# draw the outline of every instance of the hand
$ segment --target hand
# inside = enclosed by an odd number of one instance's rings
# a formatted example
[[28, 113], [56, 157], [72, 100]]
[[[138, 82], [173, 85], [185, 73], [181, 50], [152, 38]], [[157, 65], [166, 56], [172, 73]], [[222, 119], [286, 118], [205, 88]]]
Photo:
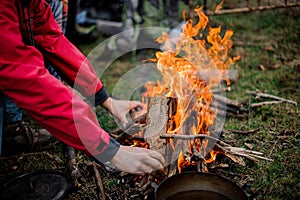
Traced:
[[104, 107], [114, 116], [118, 118], [118, 121], [119, 119], [121, 123], [126, 124], [128, 123], [126, 116], [130, 110], [134, 109], [135, 108], [142, 108], [142, 110], [146, 110], [146, 106], [142, 103], [138, 101], [132, 101], [120, 100], [116, 100], [110, 97], [101, 105]]
[[160, 153], [148, 149], [135, 147], [125, 146], [121, 145], [118, 151], [111, 161], [116, 167], [122, 171], [127, 172], [133, 174], [137, 174], [141, 175], [146, 173], [149, 174], [154, 171], [161, 169], [164, 167], [164, 163], [165, 161], [163, 157]]

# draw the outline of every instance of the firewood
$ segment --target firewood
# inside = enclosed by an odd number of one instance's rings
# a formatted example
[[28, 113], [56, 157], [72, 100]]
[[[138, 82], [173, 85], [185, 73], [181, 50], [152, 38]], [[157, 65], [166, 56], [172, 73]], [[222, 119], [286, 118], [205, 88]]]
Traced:
[[226, 152], [225, 155], [229, 158], [236, 163], [240, 164], [242, 166], [246, 166], [246, 165], [243, 159], [240, 157], [231, 153], [232, 152]]
[[266, 160], [269, 161], [273, 161], [275, 160], [271, 159], [261, 156], [263, 154], [260, 152], [249, 150], [247, 150], [243, 148], [237, 147], [224, 147], [221, 149], [226, 150], [227, 153], [235, 154], [236, 155], [243, 156], [254, 161], [258, 161], [257, 158], [260, 159]]
[[161, 133], [160, 138], [164, 139], [169, 138], [185, 140], [192, 140], [198, 138], [205, 138], [210, 139], [216, 141], [220, 141], [219, 139], [205, 134], [190, 135], [176, 134], [162, 134]]
[[230, 133], [245, 134], [249, 134], [258, 132], [260, 130], [258, 127], [257, 129], [245, 130], [246, 131], [240, 130], [227, 129], [223, 129], [222, 132], [226, 133]]
[[230, 86], [227, 87], [219, 88], [212, 89], [212, 92], [215, 93], [228, 92], [230, 92], [232, 90]]
[[273, 95], [259, 92], [260, 91], [249, 91], [249, 90], [245, 92], [248, 94], [250, 94], [256, 96], [256, 98], [260, 98], [261, 97], [274, 99], [280, 101], [282, 101], [293, 104], [297, 106], [297, 102], [287, 99], [283, 98]]
[[145, 141], [149, 144], [149, 148], [153, 150], [158, 150], [163, 149], [165, 145], [163, 140], [159, 140], [160, 134], [165, 133], [167, 132], [168, 110], [169, 110], [167, 104], [167, 99], [164, 95], [160, 97], [150, 97], [148, 103], [148, 110], [146, 118], [146, 126], [144, 130], [144, 137]]
[[282, 103], [284, 101], [267, 101], [258, 103], [253, 103], [249, 106], [252, 108], [259, 107], [267, 105], [270, 105]]
[[211, 164], [209, 168], [211, 169], [220, 168], [228, 168], [229, 166], [229, 164], [223, 163], [214, 163], [212, 164]]
[[290, 4], [272, 5], [259, 6], [253, 7], [248, 7], [238, 8], [230, 9], [218, 10], [217, 12], [213, 11], [207, 11], [207, 15], [219, 15], [226, 14], [239, 13], [252, 12], [256, 11], [269, 10], [281, 8], [298, 7], [300, 6], [300, 3], [290, 3]]
[[241, 106], [239, 107], [232, 105], [228, 105], [221, 102], [213, 101], [212, 101], [210, 105], [210, 108], [217, 109], [219, 113], [219, 111], [224, 111], [224, 112], [236, 114], [249, 113], [249, 110]]
[[226, 97], [219, 95], [215, 94], [214, 97], [218, 102], [221, 102], [229, 106], [230, 105], [238, 107], [242, 107], [242, 103], [238, 102], [239, 101], [232, 100]]

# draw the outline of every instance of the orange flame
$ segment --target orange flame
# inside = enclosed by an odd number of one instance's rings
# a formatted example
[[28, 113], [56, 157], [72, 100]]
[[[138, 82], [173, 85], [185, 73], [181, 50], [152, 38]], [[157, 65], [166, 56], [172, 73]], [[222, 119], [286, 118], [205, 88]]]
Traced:
[[[177, 111], [173, 119], [175, 124], [175, 128], [168, 128], [168, 134], [189, 134], [187, 135], [205, 134], [209, 135], [208, 127], [212, 125], [217, 115], [217, 111], [210, 109], [210, 105], [213, 99], [212, 88], [217, 87], [222, 80], [226, 80], [229, 83], [227, 76], [230, 66], [233, 66], [238, 59], [237, 57], [229, 58], [228, 53], [231, 49], [233, 45], [232, 37], [233, 35], [233, 30], [227, 30], [222, 38], [221, 33], [221, 27], [214, 28], [210, 27], [207, 32], [208, 17], [205, 14], [202, 7], [194, 9], [200, 19], [194, 26], [192, 20], [187, 20], [185, 24], [180, 28], [183, 30], [174, 37], [164, 32], [156, 41], [162, 44], [164, 51], [156, 53], [156, 59], [151, 60], [157, 63], [157, 68], [160, 72], [162, 76], [162, 81], [155, 84], [149, 83], [145, 85], [147, 91], [145, 96], [158, 96], [164, 94], [168, 97], [172, 97], [177, 99]], [[209, 140], [195, 140], [189, 143], [191, 151], [194, 144], [197, 150], [202, 154], [211, 153], [206, 162], [211, 162], [215, 159], [218, 152], [204, 152]], [[178, 161], [178, 168], [181, 172], [181, 167], [185, 161], [184, 159], [183, 152], [181, 152]], [[197, 122], [192, 124], [187, 132], [186, 127], [186, 121], [194, 121], [195, 118]], [[217, 9], [221, 9], [220, 4]]]

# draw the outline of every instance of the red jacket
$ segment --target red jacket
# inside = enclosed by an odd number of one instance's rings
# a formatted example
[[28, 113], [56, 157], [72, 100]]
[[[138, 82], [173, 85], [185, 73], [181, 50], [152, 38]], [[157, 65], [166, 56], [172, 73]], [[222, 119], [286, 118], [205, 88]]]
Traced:
[[[56, 22], [48, 5], [44, 0], [31, 0], [28, 6], [24, 8], [20, 2], [25, 0], [0, 0], [0, 9], [0, 90], [21, 108], [23, 109], [32, 117], [57, 138], [68, 145], [73, 147], [89, 155], [95, 156], [103, 162], [111, 159], [117, 151], [119, 146], [99, 125], [93, 109], [61, 82], [49, 74], [47, 70], [44, 66], [44, 56], [48, 58], [56, 67], [70, 86], [76, 83], [76, 87], [84, 96], [91, 96], [103, 88], [102, 84], [96, 75], [90, 63], [80, 51], [65, 38], [59, 26]], [[25, 40], [30, 40], [30, 35], [33, 35], [35, 46], [26, 44]]]

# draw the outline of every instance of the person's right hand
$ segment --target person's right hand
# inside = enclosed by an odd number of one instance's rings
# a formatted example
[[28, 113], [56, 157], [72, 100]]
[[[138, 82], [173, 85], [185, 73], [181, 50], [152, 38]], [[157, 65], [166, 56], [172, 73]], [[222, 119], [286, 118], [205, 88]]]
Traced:
[[119, 170], [133, 174], [149, 174], [154, 171], [161, 169], [164, 167], [164, 163], [165, 161], [162, 155], [158, 152], [143, 148], [126, 146], [121, 145], [118, 151], [111, 161]]

